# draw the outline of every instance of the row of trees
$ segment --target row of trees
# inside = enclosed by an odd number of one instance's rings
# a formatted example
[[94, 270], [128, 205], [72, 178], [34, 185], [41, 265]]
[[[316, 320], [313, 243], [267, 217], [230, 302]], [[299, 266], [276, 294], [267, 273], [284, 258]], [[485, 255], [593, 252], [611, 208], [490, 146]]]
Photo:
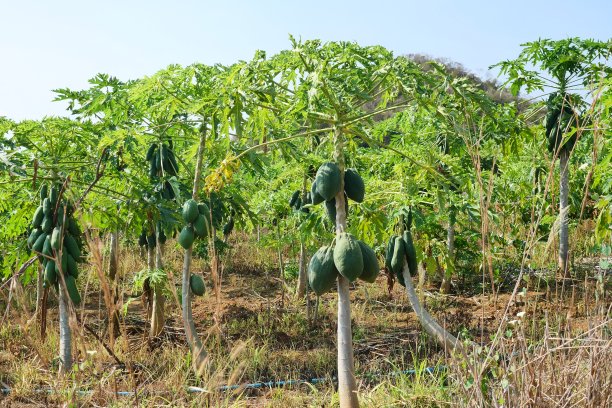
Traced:
[[[66, 197], [76, 203], [75, 214], [89, 236], [111, 235], [110, 278], [115, 279], [120, 240], [128, 245], [143, 235], [149, 261], [143, 281], [150, 300], [150, 335], [157, 336], [164, 328], [164, 286], [173, 271], [163, 269], [164, 244], [182, 225], [179, 208], [189, 198], [209, 204], [209, 239], [196, 244], [195, 253], [207, 254], [213, 279], [217, 279], [223, 226], [236, 221], [245, 230], [293, 224], [298, 227], [295, 239], [300, 242], [298, 296], [304, 296], [307, 252], [347, 230], [371, 243], [381, 256], [387, 238], [398, 228], [409, 211], [413, 215], [421, 285], [427, 274], [438, 277], [442, 292], [450, 292], [458, 270], [465, 277], [477, 277], [480, 268], [494, 294], [504, 279], [499, 270], [501, 255], [517, 257], [525, 267], [539, 240], [559, 228], [559, 272], [569, 274], [569, 220], [597, 216], [598, 244], [610, 244], [610, 152], [604, 140], [609, 136], [610, 78], [610, 43], [576, 39], [557, 41], [542, 40], [525, 45], [518, 59], [498, 64], [512, 92], [542, 90], [541, 102], [519, 99], [506, 103], [496, 102], [472, 79], [456, 76], [438, 62], [423, 63], [394, 55], [386, 49], [341, 42], [298, 41], [291, 38], [292, 48], [270, 57], [259, 51], [252, 59], [229, 66], [173, 65], [149, 77], [127, 82], [99, 73], [85, 90], [56, 89], [57, 100], [67, 102], [72, 117], [18, 122], [1, 118], [0, 253], [5, 280], [17, 273], [24, 283], [36, 278], [42, 294], [42, 275], [36, 267], [19, 268], [33, 258], [25, 243], [39, 188], [49, 181], [67, 185]], [[355, 167], [365, 176], [368, 193], [364, 203], [349, 206], [348, 223], [343, 192], [335, 196], [336, 217], [332, 227], [321, 210], [306, 205], [307, 211], [290, 212], [287, 201], [292, 190], [309, 191], [313, 169], [326, 161], [335, 161], [341, 169]], [[338, 372], [341, 406], [358, 406], [353, 370], [349, 288], [347, 279], [338, 277]], [[206, 353], [192, 318], [189, 283], [194, 248], [185, 249], [180, 304], [196, 372], [206, 365]], [[439, 327], [420, 306], [409, 279], [405, 277], [410, 300], [429, 333], [450, 348], [461, 344]], [[118, 294], [115, 286], [104, 293], [112, 322], [116, 320]], [[150, 146], [174, 155], [176, 164], [150, 158]], [[573, 190], [568, 181], [573, 156], [577, 174]], [[560, 159], [559, 188], [554, 187], [556, 157]], [[70, 355], [63, 354], [63, 367], [71, 367]], [[557, 194], [559, 211], [553, 211]]]

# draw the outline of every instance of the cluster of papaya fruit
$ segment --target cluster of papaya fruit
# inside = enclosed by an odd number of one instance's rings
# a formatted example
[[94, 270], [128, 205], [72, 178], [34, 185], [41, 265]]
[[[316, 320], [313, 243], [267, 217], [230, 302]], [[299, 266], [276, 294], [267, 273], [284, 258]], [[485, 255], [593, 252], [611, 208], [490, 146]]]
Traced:
[[[570, 129], [575, 123], [575, 113], [571, 107], [567, 97], [562, 94], [555, 92], [550, 95], [546, 103], [547, 111], [544, 122], [549, 152], [553, 153], [559, 149], [563, 140], [564, 133]], [[576, 140], [576, 133], [562, 146], [565, 149], [571, 150]]]
[[208, 216], [210, 212], [208, 206], [204, 203], [197, 203], [194, 199], [189, 199], [184, 204], [182, 210], [182, 217], [186, 225], [182, 229], [178, 237], [179, 244], [185, 249], [190, 249], [196, 238], [205, 238], [208, 236], [210, 228]]
[[[339, 274], [351, 282], [360, 279], [371, 283], [375, 281], [379, 271], [379, 264], [375, 253], [371, 247], [351, 234], [343, 231], [333, 240], [331, 245], [321, 247], [313, 256], [309, 264], [308, 273], [309, 285], [318, 296], [331, 290]], [[336, 195], [341, 191], [341, 172], [338, 166], [332, 162], [323, 164], [317, 171], [310, 193], [311, 203], [315, 205], [325, 201], [327, 215], [334, 225], [336, 221]], [[348, 198], [359, 203], [363, 202], [365, 194], [365, 188], [363, 180], [355, 169], [347, 169], [344, 174], [345, 209], [348, 216]]]
[[157, 225], [155, 229], [151, 231], [146, 225], [143, 228], [138, 240], [138, 244], [142, 247], [155, 248], [158, 240], [162, 245], [167, 241], [167, 237], [162, 227], [161, 222], [157, 222]]
[[403, 275], [403, 270], [404, 260], [406, 260], [411, 276], [415, 276], [417, 273], [417, 262], [416, 251], [414, 246], [410, 230], [408, 227], [401, 236], [391, 236], [386, 249], [385, 260], [385, 266], [387, 270], [395, 275], [402, 286], [405, 286], [405, 281]]
[[32, 230], [27, 241], [28, 247], [38, 254], [44, 268], [44, 287], [53, 286], [57, 291], [59, 283], [60, 274], [62, 274], [70, 297], [74, 304], [78, 305], [81, 299], [76, 284], [79, 272], [77, 263], [82, 262], [82, 251], [83, 245], [82, 234], [73, 216], [73, 206], [65, 201], [59, 200], [59, 191], [56, 185], [49, 189], [47, 185], [42, 185], [40, 192], [40, 206], [35, 210], [32, 221]]
[[[181, 231], [178, 237], [179, 244], [185, 249], [190, 249], [196, 238], [207, 238], [210, 229], [208, 216], [210, 214], [208, 206], [204, 203], [197, 203], [194, 199], [189, 199], [183, 204], [182, 215], [183, 219], [186, 224]], [[195, 295], [202, 296], [205, 291], [205, 287], [204, 282], [201, 276], [196, 274], [191, 274], [190, 279], [190, 286], [191, 290]]]
[[146, 160], [150, 163], [149, 172], [149, 176], [151, 180], [155, 180], [158, 176], [162, 175], [177, 176], [179, 167], [173, 150], [173, 143], [171, 139], [168, 143], [169, 144], [156, 142], [151, 144], [146, 154]]
[[332, 241], [332, 245], [321, 247], [313, 256], [309, 264], [308, 273], [308, 278], [309, 284], [313, 291], [319, 296], [331, 290], [339, 274], [345, 277], [351, 282], [355, 281], [357, 278], [370, 283], [374, 282], [379, 272], [379, 267], [378, 260], [372, 248], [362, 241], [357, 239], [350, 233], [343, 232], [336, 238]]
[[[328, 162], [320, 166], [311, 187], [310, 198], [311, 204], [316, 205], [325, 202], [326, 210], [329, 219], [334, 225], [336, 220], [336, 203], [335, 196], [340, 192], [341, 186], [341, 173], [339, 168], [334, 162]], [[345, 169], [344, 176], [345, 209], [348, 217], [348, 198], [358, 203], [362, 203], [365, 195], [365, 188], [364, 181], [355, 169]]]
[[301, 211], [305, 213], [310, 213], [310, 209], [305, 205], [312, 204], [311, 197], [311, 193], [307, 192], [302, 198], [300, 195], [300, 190], [296, 190], [292, 195], [289, 201], [289, 206], [296, 211]]

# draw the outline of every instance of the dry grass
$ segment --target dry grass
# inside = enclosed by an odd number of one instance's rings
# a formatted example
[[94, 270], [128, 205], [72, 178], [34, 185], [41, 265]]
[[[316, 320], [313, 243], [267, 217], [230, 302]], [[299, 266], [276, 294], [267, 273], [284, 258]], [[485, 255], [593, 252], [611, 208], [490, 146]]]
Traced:
[[[305, 302], [292, 297], [294, 281], [283, 283], [278, 277], [277, 258], [273, 248], [248, 251], [255, 243], [243, 238], [227, 255], [222, 283], [217, 299], [205, 261], [196, 259], [194, 270], [205, 275], [209, 292], [194, 301], [194, 318], [212, 359], [207, 371], [198, 379], [193, 374], [180, 320], [180, 310], [172, 293], [179, 278], [182, 258], [170, 242], [165, 260], [171, 281], [166, 304], [166, 331], [160, 337], [149, 342], [145, 309], [139, 296], [131, 297], [133, 275], [145, 266], [137, 251], [122, 251], [118, 289], [124, 296], [119, 299], [120, 309], [128, 312], [120, 317], [121, 334], [111, 349], [125, 365], [118, 365], [92, 335], [79, 329], [74, 332], [75, 367], [69, 379], [57, 378], [57, 322], [55, 297], [51, 291], [47, 337], [42, 340], [37, 323], [27, 325], [32, 315], [24, 316], [21, 307], [12, 307], [11, 318], [0, 329], [0, 381], [12, 388], [11, 394], [0, 399], [0, 406], [56, 405], [66, 401], [82, 406], [215, 406], [238, 407], [337, 406], [337, 399], [331, 379], [335, 374], [336, 296], [332, 293], [321, 297], [317, 322], [307, 317]], [[424, 297], [427, 309], [451, 332], [460, 332], [483, 344], [481, 351], [469, 359], [448, 356], [422, 331], [399, 286], [389, 296], [383, 276], [374, 285], [357, 285], [351, 290], [355, 359], [362, 405], [367, 407], [508, 406], [587, 406], [600, 407], [611, 406], [612, 373], [607, 362], [611, 360], [609, 295], [594, 300], [591, 280], [574, 281], [564, 295], [531, 281], [529, 289], [510, 306], [508, 318], [501, 313], [511, 295], [502, 293], [496, 300], [483, 295], [469, 297], [429, 294]], [[107, 305], [100, 293], [99, 272], [94, 267], [79, 279], [87, 293], [77, 313], [108, 343]], [[218, 390], [221, 385], [288, 379], [320, 378], [329, 379], [317, 385], [304, 384], [281, 388]], [[25, 290], [26, 311], [33, 313], [33, 294]], [[446, 371], [432, 374], [425, 370], [427, 366], [446, 365]], [[416, 374], [400, 375], [396, 373], [416, 367]], [[203, 392], [187, 393], [187, 386], [197, 387]], [[118, 397], [114, 391], [126, 391], [134, 394]], [[107, 262], [103, 245], [99, 262]], [[501, 336], [494, 337], [501, 323]]]

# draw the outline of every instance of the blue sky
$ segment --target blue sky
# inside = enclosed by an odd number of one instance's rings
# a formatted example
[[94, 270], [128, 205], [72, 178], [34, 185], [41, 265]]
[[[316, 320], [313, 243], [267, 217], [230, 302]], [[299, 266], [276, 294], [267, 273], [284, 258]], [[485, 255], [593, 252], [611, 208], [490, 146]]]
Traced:
[[110, 0], [101, 1], [69, 0], [3, 0], [0, 4], [0, 116], [21, 119], [65, 114], [65, 104], [53, 101], [52, 89], [66, 87], [77, 89], [87, 87], [87, 79], [100, 72], [109, 73], [123, 79], [132, 79], [151, 74], [171, 63], [231, 63], [240, 59], [249, 59], [258, 48], [273, 53], [289, 47], [288, 35], [309, 39], [356, 41], [363, 45], [383, 45], [397, 54], [422, 53], [459, 62], [471, 71], [483, 77], [497, 75], [486, 70], [489, 65], [518, 56], [521, 43], [542, 38], [557, 39], [576, 36], [606, 40], [612, 38], [612, 0], [555, 1], [418, 1], [276, 1], [272, 0], [217, 2], [204, 1]]

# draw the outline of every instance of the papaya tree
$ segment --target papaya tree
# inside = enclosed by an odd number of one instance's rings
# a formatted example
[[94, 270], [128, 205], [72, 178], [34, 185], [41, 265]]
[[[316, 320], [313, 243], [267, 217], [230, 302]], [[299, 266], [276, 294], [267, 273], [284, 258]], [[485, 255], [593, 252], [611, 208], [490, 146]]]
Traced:
[[576, 142], [582, 136], [585, 125], [582, 116], [585, 104], [593, 99], [596, 90], [602, 79], [609, 77], [612, 70], [609, 65], [609, 60], [612, 55], [612, 43], [587, 39], [570, 38], [556, 41], [547, 39], [522, 44], [523, 49], [516, 59], [501, 62], [493, 66], [500, 68], [500, 75], [507, 75], [506, 83], [516, 96], [523, 88], [529, 93], [535, 91], [544, 92], [546, 114], [544, 120], [544, 129], [545, 141], [554, 161], [559, 160], [559, 240], [558, 271], [564, 277], [568, 277], [569, 241], [569, 222], [568, 211], [570, 156]]
[[[74, 307], [79, 305], [81, 298], [76, 282], [79, 275], [78, 264], [84, 261], [84, 244], [83, 235], [77, 221], [81, 205], [85, 197], [95, 186], [102, 174], [106, 152], [96, 160], [95, 155], [98, 138], [90, 124], [81, 124], [66, 118], [48, 118], [41, 121], [25, 121], [13, 124], [9, 128], [12, 148], [5, 163], [10, 163], [9, 178], [16, 184], [35, 187], [26, 191], [22, 208], [3, 224], [3, 229], [7, 228], [22, 232], [7, 242], [14, 244], [17, 253], [22, 252], [18, 248], [27, 246], [43, 266], [37, 271], [44, 276], [45, 294], [52, 286], [59, 297], [60, 373], [69, 372], [72, 366], [72, 335], [69, 321]], [[19, 239], [28, 224], [27, 241]], [[46, 295], [42, 295], [42, 314], [46, 309]]]

